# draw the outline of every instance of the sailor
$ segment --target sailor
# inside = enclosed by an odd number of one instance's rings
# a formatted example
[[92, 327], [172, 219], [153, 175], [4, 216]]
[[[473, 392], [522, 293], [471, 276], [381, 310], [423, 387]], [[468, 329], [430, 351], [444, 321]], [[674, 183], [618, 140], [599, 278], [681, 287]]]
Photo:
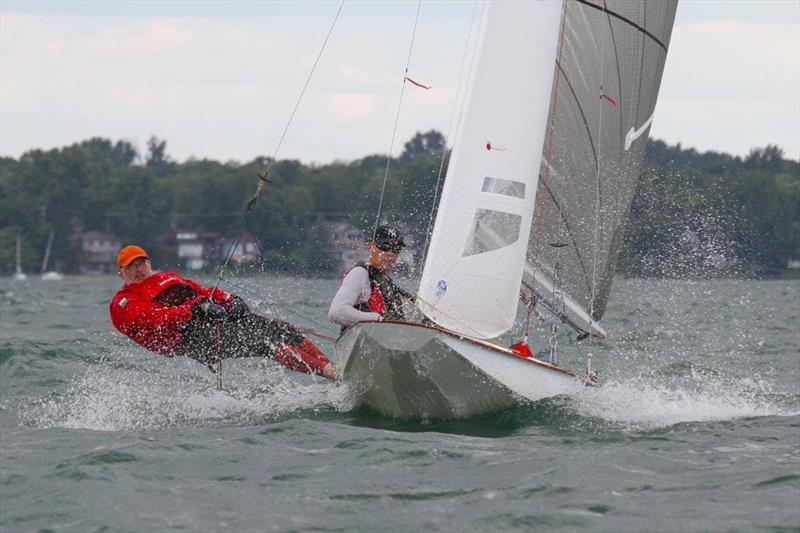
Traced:
[[110, 304], [111, 319], [116, 329], [150, 351], [166, 356], [187, 356], [207, 365], [212, 370], [219, 359], [239, 357], [269, 357], [286, 367], [296, 371], [321, 375], [332, 380], [337, 379], [337, 372], [326, 356], [294, 327], [288, 323], [263, 317], [250, 311], [243, 299], [216, 288], [208, 288], [172, 272], [153, 272], [149, 255], [140, 246], [125, 246], [118, 254], [119, 274], [126, 284], [115, 295]]
[[396, 262], [398, 254], [406, 246], [399, 232], [393, 227], [382, 225], [377, 227], [372, 240], [368, 243], [369, 257], [367, 264], [358, 264], [347, 273], [331, 303], [328, 313], [329, 320], [342, 326], [343, 330], [361, 321], [391, 319], [403, 319], [403, 299], [408, 299], [412, 296], [396, 286], [389, 275]]

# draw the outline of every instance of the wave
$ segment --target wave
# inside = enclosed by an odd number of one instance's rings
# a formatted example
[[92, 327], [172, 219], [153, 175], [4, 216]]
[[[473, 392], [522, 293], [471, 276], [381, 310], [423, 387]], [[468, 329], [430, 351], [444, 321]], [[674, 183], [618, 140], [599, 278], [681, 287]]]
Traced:
[[[682, 423], [719, 421], [762, 416], [791, 416], [800, 414], [800, 396], [790, 387], [782, 391], [773, 378], [730, 376], [728, 370], [702, 366], [693, 362], [673, 362], [636, 376], [611, 376], [601, 387], [585, 389], [575, 395], [545, 400], [500, 413], [463, 421], [421, 423], [394, 421], [356, 408], [350, 389], [345, 384], [333, 385], [321, 378], [297, 374], [283, 369], [271, 361], [238, 360], [225, 363], [225, 390], [217, 391], [215, 376], [193, 361], [183, 358], [165, 359], [112, 350], [98, 359], [74, 361], [81, 373], [72, 375], [60, 374], [58, 390], [23, 407], [22, 422], [39, 427], [58, 427], [107, 431], [177, 427], [246, 425], [274, 422], [291, 417], [349, 413], [341, 422], [404, 431], [440, 431], [492, 436], [514, 433], [525, 427], [547, 425], [557, 429], [597, 434], [631, 430], [648, 430]], [[64, 365], [37, 356], [38, 364], [45, 364], [51, 379], [56, 375], [51, 370]], [[4, 363], [5, 377], [12, 373], [16, 357]]]

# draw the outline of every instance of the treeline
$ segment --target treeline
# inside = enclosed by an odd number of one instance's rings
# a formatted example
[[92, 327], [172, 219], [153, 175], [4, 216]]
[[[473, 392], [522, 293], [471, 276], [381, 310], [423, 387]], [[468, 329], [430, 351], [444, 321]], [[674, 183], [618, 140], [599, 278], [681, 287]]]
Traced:
[[[137, 243], [147, 248], [163, 269], [177, 264], [174, 248], [163, 244], [162, 237], [172, 229], [200, 229], [235, 237], [242, 227], [245, 206], [256, 190], [259, 176], [269, 169], [268, 184], [247, 218], [247, 225], [261, 246], [265, 269], [310, 274], [329, 272], [334, 266], [323, 239], [309, 231], [320, 214], [345, 218], [361, 229], [374, 223], [386, 173], [387, 156], [373, 155], [351, 162], [335, 162], [324, 165], [307, 165], [295, 160], [270, 161], [262, 156], [244, 164], [192, 159], [179, 163], [167, 156], [166, 141], [150, 138], [146, 154], [139, 154], [130, 142], [95, 138], [60, 149], [28, 151], [18, 159], [0, 158], [0, 270], [6, 274], [13, 271], [15, 238], [20, 233], [23, 243], [23, 270], [38, 271], [50, 231], [55, 231], [52, 259], [62, 272], [77, 273], [84, 259], [79, 234], [92, 230], [115, 234], [124, 243]], [[403, 221], [420, 241], [424, 240], [445, 143], [441, 134], [432, 131], [415, 135], [390, 163], [384, 194], [382, 217], [390, 222]]]
[[620, 269], [628, 275], [683, 277], [724, 276], [756, 277], [782, 275], [790, 261], [800, 259], [800, 162], [785, 159], [783, 151], [775, 145], [753, 149], [745, 159], [711, 151], [699, 152], [655, 140], [647, 142], [645, 163], [631, 211], [620, 261]]
[[[244, 164], [193, 159], [177, 163], [167, 155], [166, 142], [153, 137], [142, 155], [128, 142], [96, 138], [60, 149], [28, 151], [18, 159], [0, 158], [0, 270], [7, 275], [14, 269], [14, 244], [17, 233], [22, 236], [24, 270], [38, 271], [49, 233], [55, 232], [52, 264], [65, 272], [77, 272], [84, 259], [78, 234], [92, 230], [115, 234], [125, 243], [138, 243], [150, 249], [162, 268], [175, 265], [175, 253], [161, 238], [172, 229], [202, 229], [232, 236], [242, 227], [244, 207], [255, 191], [259, 175], [269, 168], [269, 183], [246, 221], [263, 250], [263, 268], [307, 274], [330, 274], [334, 266], [321, 238], [310, 231], [320, 214], [345, 218], [364, 230], [374, 223], [388, 162], [385, 155], [371, 155], [355, 161], [312, 166], [293, 160], [270, 161], [260, 157]], [[627, 228], [620, 261], [625, 274], [646, 276], [761, 275], [782, 271], [790, 259], [800, 259], [800, 164], [786, 159], [775, 145], [753, 150], [745, 159], [714, 152], [702, 153], [652, 140], [647, 146], [645, 167]], [[434, 201], [445, 139], [437, 132], [417, 133], [390, 162], [381, 215], [390, 222], [403, 221], [418, 241], [423, 243]]]

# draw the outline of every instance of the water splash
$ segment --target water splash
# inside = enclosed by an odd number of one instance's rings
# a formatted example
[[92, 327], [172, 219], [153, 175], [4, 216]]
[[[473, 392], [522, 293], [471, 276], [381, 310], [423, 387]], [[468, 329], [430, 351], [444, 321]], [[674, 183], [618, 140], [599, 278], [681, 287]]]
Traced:
[[334, 385], [321, 378], [294, 374], [276, 367], [270, 363], [246, 363], [239, 365], [230, 364], [226, 370], [226, 386], [224, 391], [216, 390], [214, 376], [198, 372], [183, 373], [182, 368], [172, 368], [155, 373], [137, 369], [93, 367], [64, 392], [41, 400], [25, 417], [30, 424], [40, 427], [58, 427], [105, 431], [154, 429], [177, 427], [244, 425], [278, 420], [301, 411], [335, 410], [344, 411], [351, 409], [351, 396], [346, 386]]
[[688, 422], [706, 422], [765, 416], [792, 416], [800, 414], [800, 396], [775, 392], [771, 384], [758, 378], [729, 380], [719, 376], [709, 379], [708, 375], [694, 370], [688, 379], [679, 384], [639, 377], [621, 381], [611, 381], [596, 389], [588, 389], [570, 399], [572, 408], [579, 414], [586, 417], [595, 417], [619, 424], [629, 429], [653, 429]]

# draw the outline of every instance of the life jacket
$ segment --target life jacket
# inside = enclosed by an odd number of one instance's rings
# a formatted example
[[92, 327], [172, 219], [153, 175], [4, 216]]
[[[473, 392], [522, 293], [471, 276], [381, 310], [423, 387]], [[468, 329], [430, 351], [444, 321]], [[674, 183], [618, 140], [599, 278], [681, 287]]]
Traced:
[[358, 263], [355, 267], [361, 267], [367, 270], [371, 287], [371, 292], [370, 297], [367, 302], [356, 305], [355, 308], [361, 311], [379, 313], [383, 318], [392, 319], [404, 319], [404, 314], [402, 308], [403, 301], [402, 298], [407, 294], [396, 286], [390, 278], [375, 268], [365, 263]]

